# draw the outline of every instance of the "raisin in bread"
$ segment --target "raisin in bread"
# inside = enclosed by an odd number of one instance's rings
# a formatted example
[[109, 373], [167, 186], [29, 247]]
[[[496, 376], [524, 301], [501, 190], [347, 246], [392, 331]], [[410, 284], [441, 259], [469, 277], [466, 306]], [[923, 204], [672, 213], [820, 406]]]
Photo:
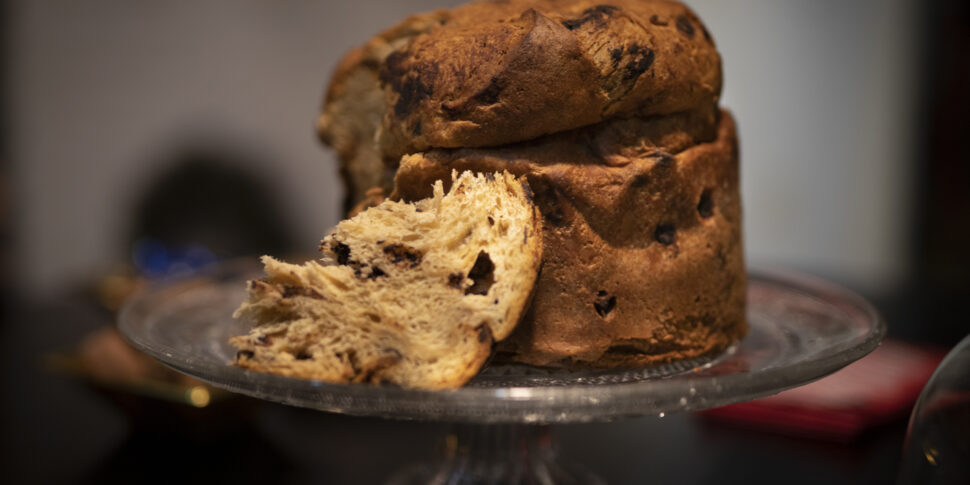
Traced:
[[435, 183], [431, 197], [411, 203], [386, 201], [342, 222], [321, 242], [322, 260], [294, 265], [263, 257], [267, 278], [249, 282], [248, 299], [235, 314], [256, 323], [250, 334], [230, 339], [237, 350], [235, 364], [247, 369], [332, 382], [389, 382], [412, 388], [438, 389], [460, 386], [476, 374], [489, 356], [494, 342], [508, 337], [525, 311], [541, 263], [541, 223], [528, 184], [507, 173], [474, 174], [451, 175], [451, 188], [446, 195], [441, 182]]

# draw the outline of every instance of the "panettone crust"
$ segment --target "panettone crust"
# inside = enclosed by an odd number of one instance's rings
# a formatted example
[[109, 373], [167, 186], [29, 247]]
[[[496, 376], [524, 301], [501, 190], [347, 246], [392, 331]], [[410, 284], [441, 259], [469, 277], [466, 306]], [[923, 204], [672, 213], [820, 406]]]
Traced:
[[[721, 112], [714, 138], [693, 145], [654, 143], [647, 137], [635, 148], [613, 140], [614, 130], [604, 127], [590, 141], [555, 137], [497, 149], [436, 150], [404, 157], [396, 175], [396, 190], [390, 197], [408, 200], [424, 197], [432, 180], [447, 180], [452, 170], [506, 171], [527, 177], [543, 217], [543, 264], [531, 308], [515, 333], [499, 349], [517, 361], [538, 365], [632, 366], [695, 357], [721, 350], [744, 335], [747, 326], [744, 315], [746, 282], [743, 259], [738, 188], [738, 149], [734, 121], [728, 113]], [[650, 132], [653, 125], [670, 125], [670, 118], [638, 121], [640, 132]], [[595, 152], [627, 154], [608, 163]], [[681, 139], [668, 133], [667, 140]]]
[[405, 154], [435, 148], [496, 146], [581, 127], [612, 118], [670, 114], [717, 103], [722, 84], [720, 58], [708, 33], [696, 16], [682, 3], [663, 0], [612, 0], [603, 4], [588, 0], [556, 1], [512, 0], [471, 3], [443, 13], [438, 24], [419, 34], [387, 57], [379, 73], [387, 104], [380, 144], [384, 154], [391, 160]]

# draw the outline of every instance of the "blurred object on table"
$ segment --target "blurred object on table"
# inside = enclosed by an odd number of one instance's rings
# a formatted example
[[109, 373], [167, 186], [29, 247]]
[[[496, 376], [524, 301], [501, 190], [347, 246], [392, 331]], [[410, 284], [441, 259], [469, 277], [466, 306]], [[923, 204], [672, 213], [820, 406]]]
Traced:
[[920, 395], [911, 417], [905, 445], [899, 480], [900, 485], [917, 484], [970, 484], [970, 335], [967, 335], [946, 357], [934, 373]]
[[77, 379], [110, 401], [125, 413], [133, 427], [167, 433], [214, 433], [239, 421], [247, 411], [246, 398], [215, 388], [163, 366], [159, 362], [129, 345], [114, 326], [103, 326], [84, 337], [75, 350], [44, 354], [42, 362], [45, 370], [51, 373]]
[[116, 269], [107, 273], [94, 283], [93, 295], [99, 305], [110, 312], [114, 313], [118, 311], [126, 300], [146, 286], [147, 282], [144, 278], [137, 274], [133, 266], [127, 265], [119, 265]]
[[[141, 275], [152, 278], [192, 272], [216, 261], [236, 257], [286, 253], [294, 249], [292, 231], [286, 224], [288, 217], [281, 209], [282, 204], [259, 175], [244, 167], [267, 165], [254, 163], [231, 151], [202, 147], [188, 147], [175, 157], [167, 169], [156, 175], [141, 196], [131, 215], [132, 222], [127, 242], [133, 263]], [[322, 237], [326, 228], [322, 227], [318, 229]]]
[[209, 439], [241, 421], [251, 400], [212, 387], [170, 369], [128, 344], [114, 326], [116, 314], [130, 297], [154, 282], [174, 278], [185, 278], [202, 273], [214, 263], [236, 258], [255, 261], [259, 254], [287, 255], [293, 246], [285, 215], [261, 178], [244, 168], [255, 165], [231, 151], [190, 147], [179, 152], [144, 188], [129, 216], [130, 226], [125, 242], [130, 260], [123, 260], [82, 290], [85, 297], [105, 310], [105, 325], [89, 333], [72, 349], [45, 353], [42, 361], [46, 371], [78, 379], [117, 406], [135, 427], [156, 433], [197, 435]]
[[792, 436], [839, 442], [849, 442], [861, 436], [866, 430], [901, 418], [907, 414], [922, 388], [943, 356], [943, 351], [915, 346], [889, 339], [869, 355], [830, 376], [813, 383], [758, 400], [717, 408], [699, 413], [711, 420]]

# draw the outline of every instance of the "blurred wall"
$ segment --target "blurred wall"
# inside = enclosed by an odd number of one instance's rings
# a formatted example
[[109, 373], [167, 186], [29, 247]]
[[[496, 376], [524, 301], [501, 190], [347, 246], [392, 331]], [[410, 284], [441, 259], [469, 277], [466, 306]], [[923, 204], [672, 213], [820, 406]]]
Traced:
[[892, 289], [909, 275], [913, 218], [917, 98], [920, 15], [916, 3], [903, 0], [731, 0], [687, 0], [710, 28], [724, 60], [725, 80], [723, 102], [738, 118], [740, 132], [745, 235], [749, 263], [794, 267], [835, 279], [870, 292], [879, 293]]
[[[309, 252], [338, 215], [340, 196], [332, 154], [318, 144], [312, 129], [325, 81], [343, 52], [410, 12], [460, 3], [430, 0], [339, 2], [266, 2], [251, 0], [187, 2], [43, 1], [12, 0], [9, 5], [11, 178], [16, 214], [13, 247], [16, 276], [28, 292], [43, 294], [61, 290], [125, 259], [123, 240], [133, 200], [179, 146], [197, 143], [221, 144], [255, 154], [268, 165], [256, 168], [282, 194], [288, 216]], [[746, 240], [750, 261], [798, 267], [874, 291], [897, 284], [907, 273], [910, 185], [907, 175], [912, 152], [911, 125], [914, 95], [915, 15], [903, 0], [805, 1], [791, 0], [689, 1], [709, 26], [725, 59], [725, 103], [738, 117], [741, 133]]]

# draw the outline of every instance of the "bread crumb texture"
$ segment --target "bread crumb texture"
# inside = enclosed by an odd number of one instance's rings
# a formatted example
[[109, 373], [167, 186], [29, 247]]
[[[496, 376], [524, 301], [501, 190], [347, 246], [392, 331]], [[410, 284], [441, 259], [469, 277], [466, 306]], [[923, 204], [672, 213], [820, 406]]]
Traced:
[[265, 278], [248, 282], [248, 298], [233, 315], [253, 322], [250, 333], [229, 340], [237, 349], [234, 364], [250, 370], [337, 383], [390, 383], [409, 388], [438, 389], [459, 387], [476, 375], [490, 354], [493, 344], [511, 334], [527, 305], [540, 267], [542, 247], [541, 220], [526, 182], [506, 172], [478, 174], [452, 172], [448, 193], [441, 180], [434, 183], [432, 196], [412, 203], [387, 200], [339, 224], [321, 243], [322, 259], [298, 265], [285, 263], [264, 255]]

